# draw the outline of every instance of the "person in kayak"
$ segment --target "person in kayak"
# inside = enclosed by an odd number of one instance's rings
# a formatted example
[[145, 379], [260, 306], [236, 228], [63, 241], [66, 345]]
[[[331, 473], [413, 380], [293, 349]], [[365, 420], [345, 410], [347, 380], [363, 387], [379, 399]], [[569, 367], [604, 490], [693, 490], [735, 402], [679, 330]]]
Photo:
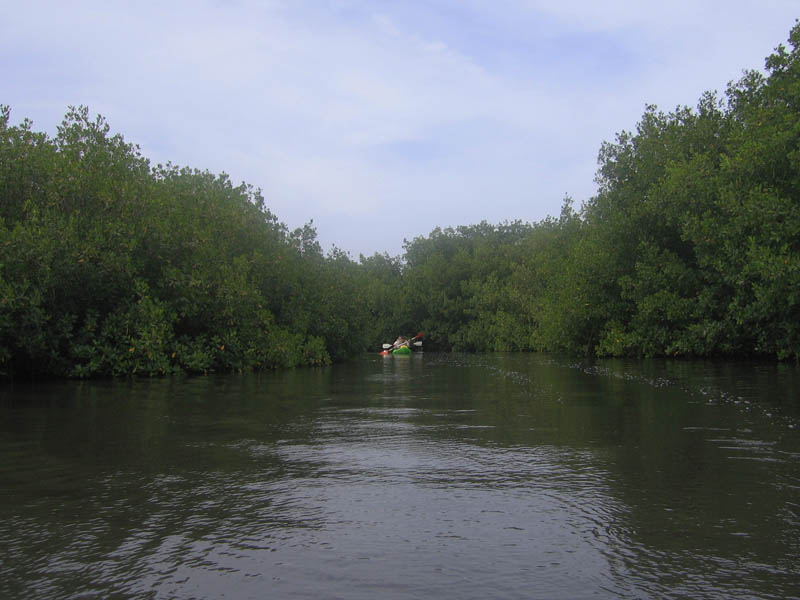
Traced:
[[393, 345], [393, 348], [399, 348], [403, 346], [408, 346], [408, 342], [404, 336], [400, 335], [396, 340]]

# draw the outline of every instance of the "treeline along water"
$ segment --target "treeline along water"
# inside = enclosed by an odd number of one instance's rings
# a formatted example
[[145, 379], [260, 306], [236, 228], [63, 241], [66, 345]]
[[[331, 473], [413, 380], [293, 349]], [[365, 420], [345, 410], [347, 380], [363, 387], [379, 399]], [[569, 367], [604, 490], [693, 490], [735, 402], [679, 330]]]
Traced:
[[795, 366], [753, 363], [601, 360], [587, 361], [529, 354], [447, 355], [430, 353], [403, 358], [370, 357], [330, 367], [258, 374], [109, 382], [17, 384], [0, 390], [0, 596], [7, 598], [584, 598], [800, 598], [800, 374]]
[[566, 198], [560, 215], [540, 222], [464, 225], [412, 238], [399, 258], [378, 254], [355, 261], [337, 248], [324, 255], [311, 223], [292, 232], [271, 213], [259, 191], [245, 184], [234, 187], [226, 176], [168, 165], [154, 166], [100, 118], [91, 119], [87, 108], [70, 109], [55, 137], [35, 132], [28, 120], [12, 126], [9, 107], [0, 107], [0, 377], [95, 377], [243, 371], [327, 364], [423, 329], [428, 348], [462, 351], [557, 351], [583, 356], [724, 356], [800, 360], [800, 159], [800, 24], [790, 32], [790, 49], [781, 46], [767, 58], [764, 71], [749, 71], [725, 91], [725, 99], [705, 93], [694, 110], [683, 106], [667, 114], [648, 106], [635, 132], [621, 132], [614, 142], [601, 144], [598, 161], [598, 192], [578, 209]]

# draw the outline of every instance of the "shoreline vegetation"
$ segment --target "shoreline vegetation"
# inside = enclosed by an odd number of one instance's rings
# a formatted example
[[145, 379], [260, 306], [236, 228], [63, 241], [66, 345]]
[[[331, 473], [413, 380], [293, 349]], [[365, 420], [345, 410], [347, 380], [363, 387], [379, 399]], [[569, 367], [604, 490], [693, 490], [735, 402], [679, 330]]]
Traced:
[[327, 364], [376, 348], [399, 333], [424, 330], [428, 349], [464, 351], [549, 351], [601, 356], [758, 357], [800, 361], [800, 23], [790, 32], [788, 49], [781, 44], [765, 61], [765, 72], [751, 70], [727, 87], [724, 99], [708, 91], [693, 109], [684, 106], [666, 114], [648, 105], [634, 132], [623, 131], [599, 149], [596, 195], [576, 209], [566, 197], [559, 215], [533, 224], [520, 221], [439, 229], [406, 242], [402, 257], [379, 254], [354, 260], [337, 248], [323, 254], [312, 223], [291, 231], [270, 212], [260, 191], [246, 184], [234, 186], [227, 176], [167, 164], [154, 166], [99, 116], [91, 118], [87, 107], [70, 108], [54, 138], [34, 130], [30, 120], [11, 126], [9, 106], [0, 106], [0, 377], [96, 377], [241, 371]]

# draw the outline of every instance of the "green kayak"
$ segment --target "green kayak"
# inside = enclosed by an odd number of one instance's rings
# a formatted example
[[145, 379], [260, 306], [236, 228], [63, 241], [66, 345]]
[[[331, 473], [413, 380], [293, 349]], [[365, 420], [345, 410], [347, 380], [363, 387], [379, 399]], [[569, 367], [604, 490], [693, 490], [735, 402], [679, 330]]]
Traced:
[[407, 340], [400, 335], [394, 344], [384, 343], [383, 345], [383, 349], [379, 354], [383, 356], [396, 355], [408, 355], [412, 353], [411, 346], [421, 347], [422, 343], [421, 339], [425, 334], [421, 332], [411, 339]]

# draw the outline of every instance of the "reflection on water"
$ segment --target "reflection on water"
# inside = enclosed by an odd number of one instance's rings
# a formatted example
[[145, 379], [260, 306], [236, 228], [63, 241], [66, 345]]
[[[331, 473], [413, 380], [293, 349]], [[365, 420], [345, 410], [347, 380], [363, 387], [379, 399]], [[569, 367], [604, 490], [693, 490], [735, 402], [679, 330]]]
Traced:
[[533, 355], [458, 356], [429, 354], [364, 360], [331, 368], [246, 376], [122, 382], [29, 385], [0, 388], [0, 595], [12, 598], [330, 598], [800, 598], [800, 443], [797, 368], [776, 365], [655, 361], [597, 361], [590, 363]]

